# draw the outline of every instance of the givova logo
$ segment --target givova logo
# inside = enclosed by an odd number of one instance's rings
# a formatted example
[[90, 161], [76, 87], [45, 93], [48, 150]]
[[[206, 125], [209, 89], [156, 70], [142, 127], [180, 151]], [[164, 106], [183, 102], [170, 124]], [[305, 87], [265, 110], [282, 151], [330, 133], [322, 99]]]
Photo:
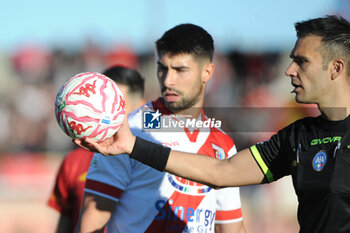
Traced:
[[158, 109], [157, 111], [144, 111], [143, 114], [143, 128], [146, 129], [160, 129], [161, 127], [161, 114]]

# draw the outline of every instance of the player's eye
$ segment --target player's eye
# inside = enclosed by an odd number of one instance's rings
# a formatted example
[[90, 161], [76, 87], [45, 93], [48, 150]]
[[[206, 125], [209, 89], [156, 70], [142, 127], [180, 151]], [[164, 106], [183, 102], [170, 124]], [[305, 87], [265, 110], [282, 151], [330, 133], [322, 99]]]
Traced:
[[165, 75], [167, 71], [167, 67], [160, 65], [158, 65], [157, 70], [158, 76], [160, 77], [164, 75], [164, 73]]
[[175, 69], [177, 70], [175, 71], [180, 72], [186, 72], [188, 69], [184, 67], [180, 67]]

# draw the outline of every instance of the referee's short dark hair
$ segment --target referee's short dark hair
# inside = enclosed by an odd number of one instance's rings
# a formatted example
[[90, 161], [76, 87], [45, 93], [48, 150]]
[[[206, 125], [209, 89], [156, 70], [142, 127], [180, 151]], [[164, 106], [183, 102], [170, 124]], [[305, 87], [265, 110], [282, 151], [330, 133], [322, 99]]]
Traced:
[[[298, 39], [311, 35], [320, 36], [323, 47], [321, 53], [323, 60], [324, 69], [326, 69], [329, 62], [336, 58], [343, 58], [347, 64], [348, 67], [350, 67], [350, 22], [344, 18], [340, 16], [336, 15], [328, 15], [325, 17], [315, 18], [295, 23], [295, 27]], [[348, 69], [348, 75], [350, 75], [350, 69]]]

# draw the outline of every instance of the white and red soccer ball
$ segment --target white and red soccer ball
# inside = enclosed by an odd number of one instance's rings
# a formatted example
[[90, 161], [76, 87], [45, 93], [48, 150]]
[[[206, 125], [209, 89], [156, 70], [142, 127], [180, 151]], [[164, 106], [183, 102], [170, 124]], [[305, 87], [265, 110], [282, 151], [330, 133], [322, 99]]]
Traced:
[[73, 138], [90, 138], [96, 141], [102, 141], [112, 136], [120, 127], [125, 115], [125, 101], [121, 91], [115, 82], [103, 74], [91, 72], [78, 74], [68, 80], [60, 89], [56, 97], [55, 106], [55, 112], [56, 118], [61, 129], [69, 136]]

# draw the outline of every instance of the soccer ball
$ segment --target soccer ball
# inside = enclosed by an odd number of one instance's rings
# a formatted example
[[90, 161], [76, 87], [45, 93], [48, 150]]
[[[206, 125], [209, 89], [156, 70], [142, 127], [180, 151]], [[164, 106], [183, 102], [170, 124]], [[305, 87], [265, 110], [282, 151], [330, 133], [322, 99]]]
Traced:
[[112, 136], [120, 127], [125, 115], [125, 101], [121, 91], [115, 82], [103, 74], [91, 72], [86, 72], [75, 75], [68, 80], [60, 89], [56, 97], [55, 106], [55, 112], [56, 118], [60, 127], [66, 134], [72, 138], [90, 138], [96, 141], [102, 141]]

